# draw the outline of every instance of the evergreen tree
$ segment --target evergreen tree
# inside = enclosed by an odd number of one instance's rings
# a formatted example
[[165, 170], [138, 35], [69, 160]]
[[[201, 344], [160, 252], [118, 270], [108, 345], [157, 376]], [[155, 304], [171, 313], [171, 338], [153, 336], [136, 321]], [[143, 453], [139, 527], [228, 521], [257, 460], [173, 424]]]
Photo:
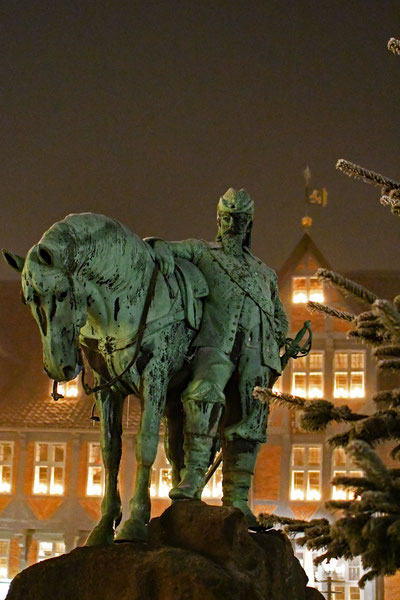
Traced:
[[[296, 540], [300, 545], [305, 545], [311, 550], [323, 551], [315, 563], [341, 557], [347, 560], [360, 555], [366, 572], [359, 583], [362, 588], [368, 580], [380, 575], [393, 575], [400, 567], [400, 466], [389, 469], [373, 449], [386, 441], [392, 444], [391, 456], [394, 461], [400, 460], [400, 388], [378, 392], [373, 398], [377, 410], [371, 415], [355, 413], [347, 406], [337, 406], [324, 399], [310, 401], [284, 393], [276, 394], [270, 390], [256, 388], [255, 393], [261, 400], [277, 402], [302, 412], [301, 425], [304, 430], [311, 431], [322, 430], [332, 423], [341, 423], [345, 425], [345, 429], [329, 438], [329, 443], [336, 447], [343, 447], [363, 473], [363, 477], [336, 477], [331, 483], [355, 492], [352, 500], [334, 500], [327, 502], [326, 507], [341, 514], [333, 524], [326, 519], [314, 519], [309, 522], [269, 515], [260, 515], [260, 523], [269, 527], [273, 522], [283, 524], [287, 532], [293, 534], [303, 533], [302, 537]], [[320, 268], [317, 273], [320, 280], [333, 286], [340, 291], [369, 305], [369, 309], [356, 316], [315, 302], [308, 302], [309, 310], [347, 321], [353, 326], [348, 336], [372, 347], [378, 370], [400, 373], [400, 295], [395, 297], [392, 303], [377, 296], [358, 284], [334, 272]], [[339, 160], [336, 167], [347, 174], [382, 186], [381, 203], [389, 207], [394, 215], [400, 216], [400, 184], [345, 160]], [[400, 55], [400, 41], [392, 38], [387, 47], [394, 53]]]

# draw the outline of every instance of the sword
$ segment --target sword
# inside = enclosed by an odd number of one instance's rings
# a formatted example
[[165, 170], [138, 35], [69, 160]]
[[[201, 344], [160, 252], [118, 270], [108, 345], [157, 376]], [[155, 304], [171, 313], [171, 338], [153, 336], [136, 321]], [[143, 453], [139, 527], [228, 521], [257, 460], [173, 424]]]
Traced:
[[[281, 368], [282, 372], [291, 358], [296, 359], [300, 357], [304, 357], [308, 355], [311, 349], [312, 341], [311, 321], [305, 321], [302, 327], [297, 334], [294, 339], [290, 338], [286, 338], [284, 345], [285, 347], [285, 351], [281, 358]], [[221, 450], [215, 458], [215, 459], [208, 471], [205, 480], [205, 485], [207, 484], [220, 465], [223, 459], [223, 453]], [[269, 383], [269, 387], [273, 387], [280, 375], [276, 374]], [[304, 342], [301, 343], [305, 336], [307, 336]]]

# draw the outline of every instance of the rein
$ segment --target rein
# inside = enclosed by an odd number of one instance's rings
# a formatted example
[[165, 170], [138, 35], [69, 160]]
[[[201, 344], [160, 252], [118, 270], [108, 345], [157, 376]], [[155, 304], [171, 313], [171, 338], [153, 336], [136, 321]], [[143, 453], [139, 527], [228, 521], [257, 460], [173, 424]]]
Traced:
[[129, 370], [133, 365], [137, 359], [139, 354], [141, 345], [146, 327], [147, 318], [150, 306], [154, 295], [157, 277], [159, 270], [157, 263], [156, 263], [153, 270], [142, 313], [139, 325], [135, 348], [134, 353], [127, 367], [118, 375], [106, 382], [92, 388], [87, 385], [84, 380], [84, 367], [82, 370], [82, 380], [81, 378], [82, 386], [86, 394], [90, 395], [96, 392], [109, 388], [121, 380], [121, 379]]
[[[146, 326], [147, 317], [154, 294], [159, 268], [157, 263], [156, 263], [153, 270], [146, 297], [139, 325], [134, 352], [132, 357], [128, 365], [121, 373], [110, 380], [104, 383], [91, 388], [86, 383], [84, 379], [85, 375], [85, 370], [83, 366], [81, 373], [82, 375], [81, 380], [82, 386], [86, 394], [89, 395], [103, 390], [109, 388], [119, 382], [134, 364], [138, 357]], [[57, 393], [57, 382], [55, 381], [53, 385], [53, 391], [52, 396], [56, 401], [57, 399], [63, 397]]]

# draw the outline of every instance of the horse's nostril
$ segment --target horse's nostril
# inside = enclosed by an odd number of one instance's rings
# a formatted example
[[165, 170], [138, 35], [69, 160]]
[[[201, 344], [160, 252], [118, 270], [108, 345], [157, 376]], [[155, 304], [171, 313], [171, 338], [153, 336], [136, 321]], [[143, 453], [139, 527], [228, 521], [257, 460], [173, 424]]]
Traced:
[[70, 366], [65, 366], [67, 367], [63, 367], [63, 371], [65, 379], [66, 380], [68, 381], [74, 378], [75, 376], [75, 368]]

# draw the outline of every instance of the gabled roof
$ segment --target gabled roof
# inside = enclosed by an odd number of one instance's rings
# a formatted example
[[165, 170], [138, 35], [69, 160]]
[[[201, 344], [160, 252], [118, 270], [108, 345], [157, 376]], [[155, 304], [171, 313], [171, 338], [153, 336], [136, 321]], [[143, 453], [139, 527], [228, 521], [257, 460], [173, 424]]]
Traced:
[[284, 280], [288, 273], [293, 272], [303, 256], [307, 253], [309, 253], [313, 255], [317, 263], [323, 268], [331, 269], [330, 264], [315, 244], [308, 233], [304, 233], [304, 234], [287, 259], [281, 268], [278, 272], [278, 276], [281, 281]]

